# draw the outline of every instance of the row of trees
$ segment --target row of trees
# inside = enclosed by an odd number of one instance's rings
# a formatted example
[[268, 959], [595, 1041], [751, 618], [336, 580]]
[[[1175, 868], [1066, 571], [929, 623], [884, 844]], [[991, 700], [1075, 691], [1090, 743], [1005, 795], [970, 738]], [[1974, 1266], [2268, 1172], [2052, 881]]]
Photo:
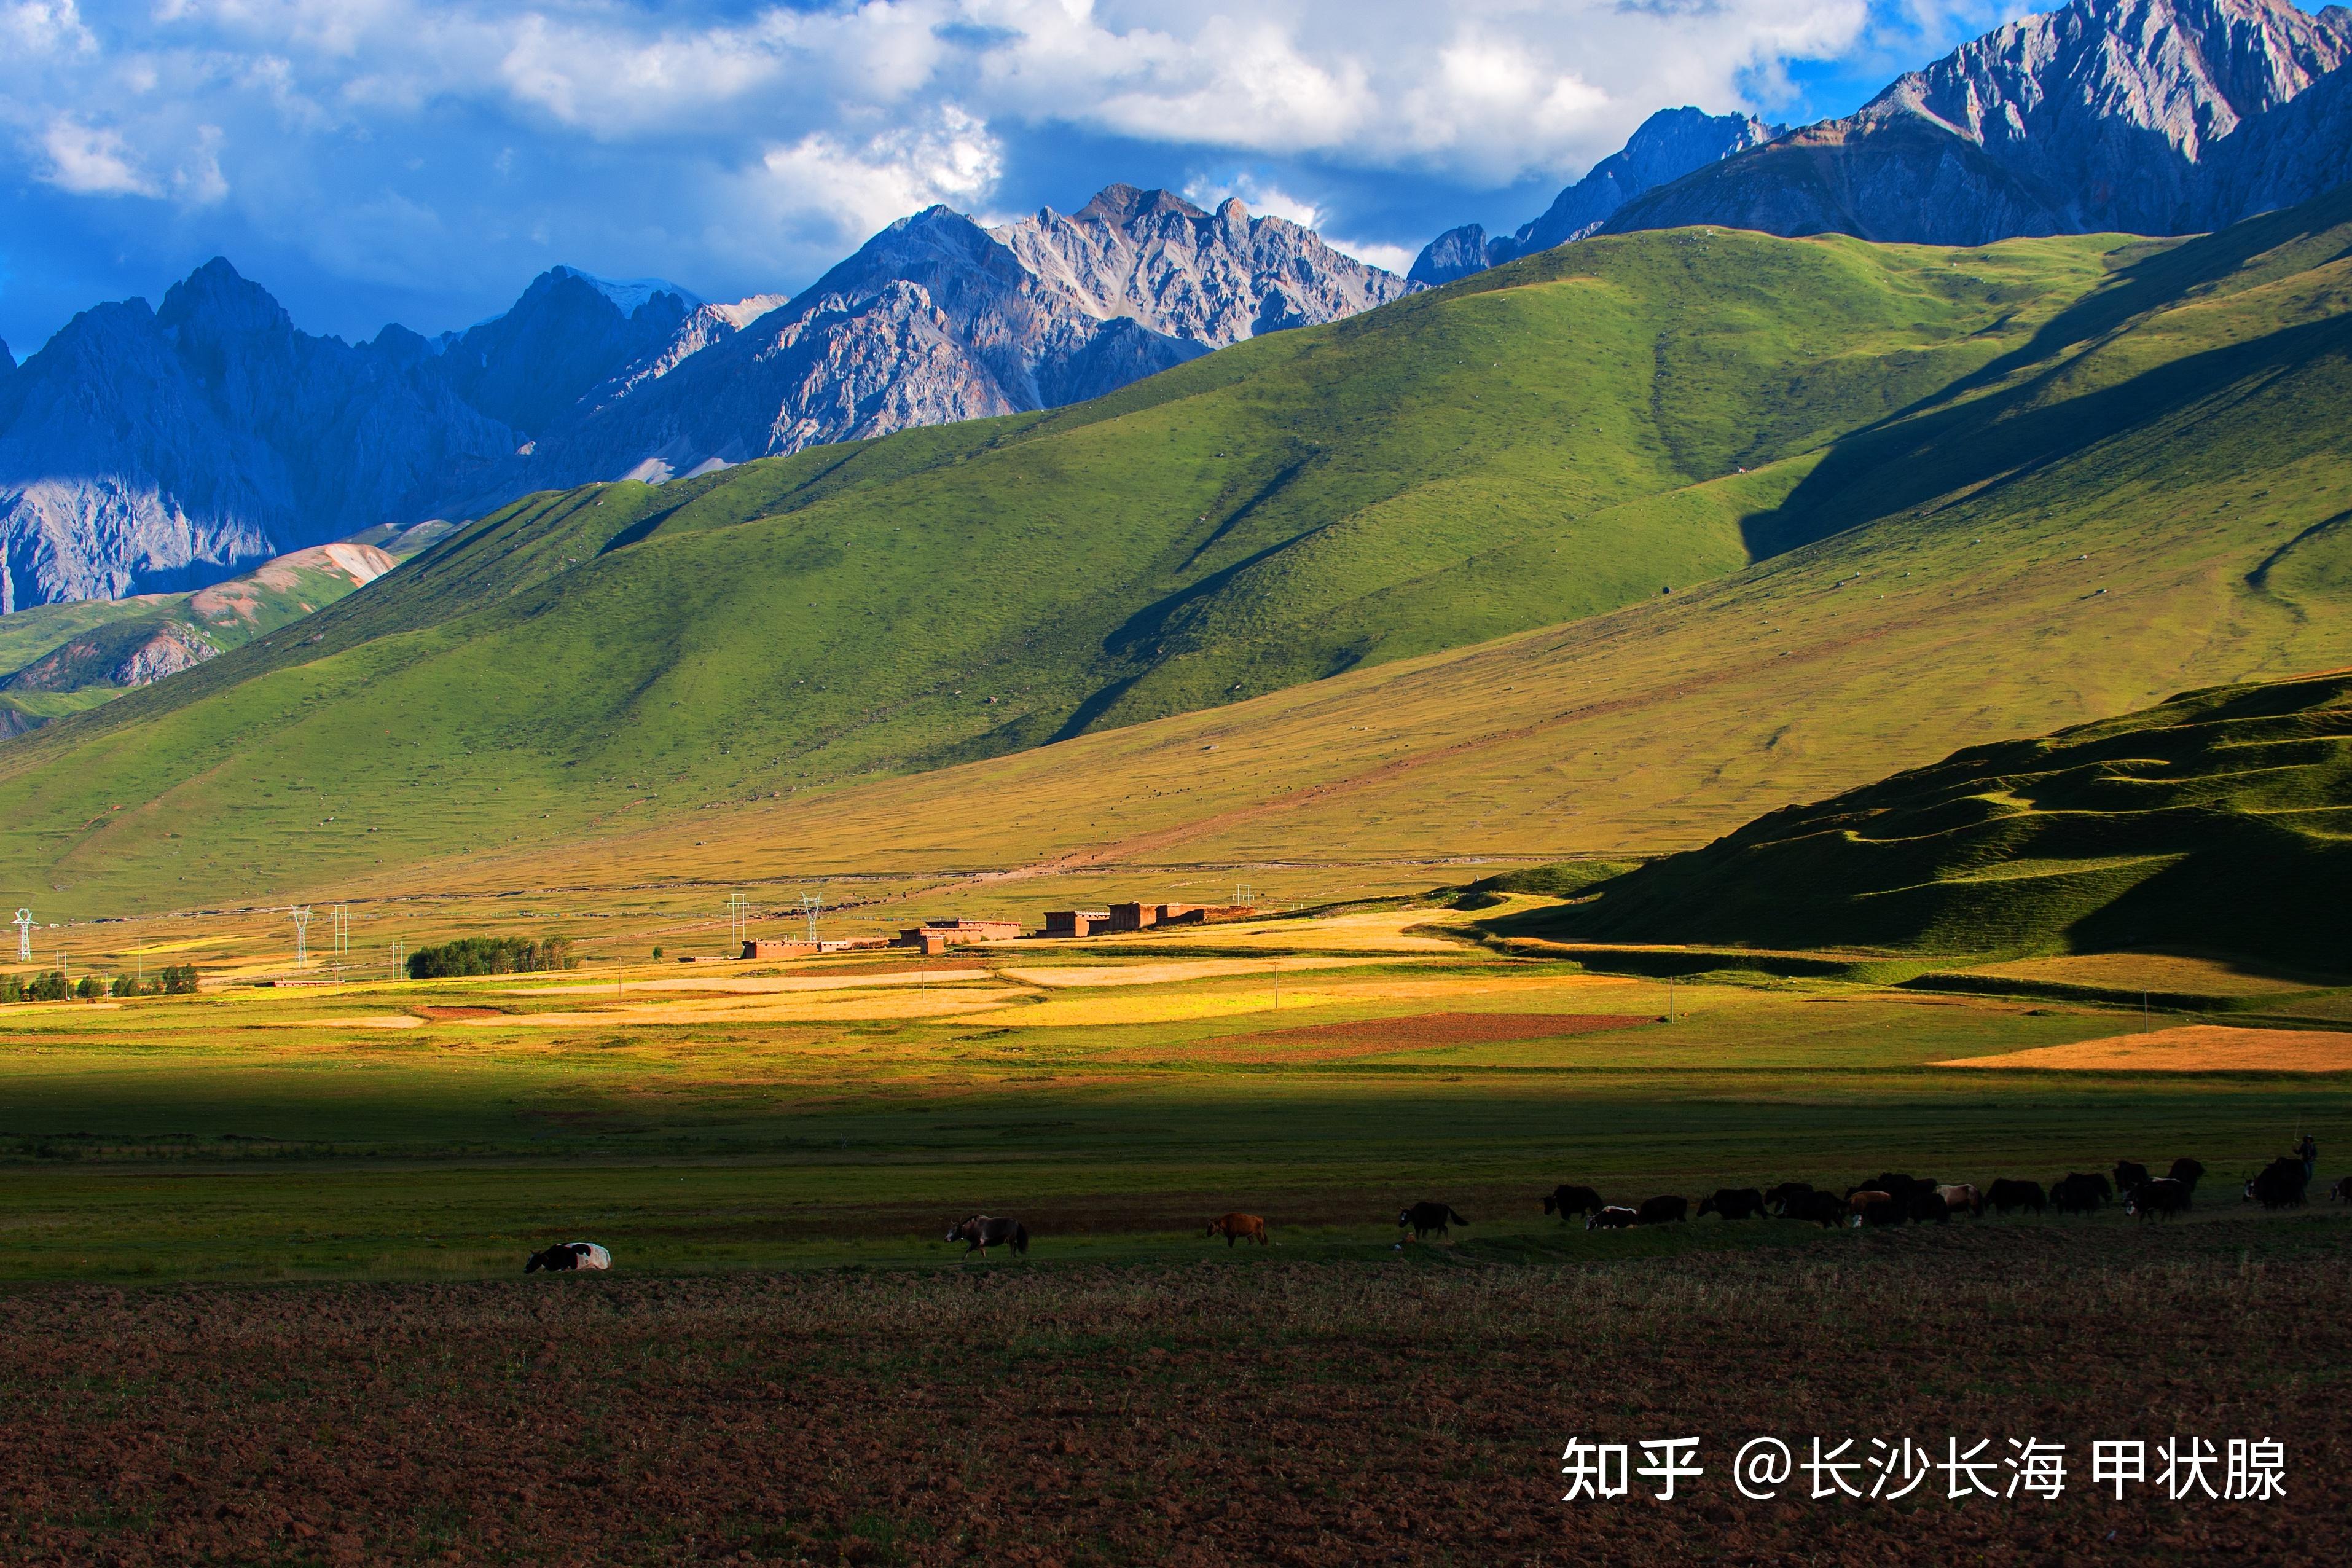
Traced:
[[569, 939], [551, 935], [537, 941], [509, 937], [470, 937], [415, 950], [407, 958], [407, 973], [413, 980], [561, 970], [574, 966], [579, 961], [571, 955]]
[[107, 983], [93, 975], [85, 975], [78, 982], [69, 982], [63, 972], [55, 970], [28, 977], [12, 974], [0, 975], [0, 1003], [24, 1001], [35, 1002], [95, 998], [109, 994], [118, 998], [143, 995], [194, 994], [198, 989], [198, 971], [194, 964], [167, 966], [158, 976], [142, 981], [125, 974]]

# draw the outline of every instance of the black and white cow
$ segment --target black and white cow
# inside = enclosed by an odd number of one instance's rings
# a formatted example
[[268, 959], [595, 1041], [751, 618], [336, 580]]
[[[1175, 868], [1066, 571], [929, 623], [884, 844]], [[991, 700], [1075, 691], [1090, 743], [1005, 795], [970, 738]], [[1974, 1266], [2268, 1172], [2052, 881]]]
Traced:
[[554, 1245], [530, 1256], [525, 1269], [526, 1274], [544, 1269], [555, 1271], [607, 1270], [611, 1268], [611, 1258], [607, 1249], [601, 1245], [585, 1242], [572, 1242]]

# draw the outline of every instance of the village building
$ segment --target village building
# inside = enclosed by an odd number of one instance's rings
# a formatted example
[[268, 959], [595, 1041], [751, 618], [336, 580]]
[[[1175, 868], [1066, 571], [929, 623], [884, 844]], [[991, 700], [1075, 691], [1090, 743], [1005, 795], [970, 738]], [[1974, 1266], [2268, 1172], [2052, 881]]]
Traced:
[[1106, 909], [1051, 910], [1045, 912], [1044, 935], [1048, 938], [1087, 937], [1113, 930], [1111, 910]]

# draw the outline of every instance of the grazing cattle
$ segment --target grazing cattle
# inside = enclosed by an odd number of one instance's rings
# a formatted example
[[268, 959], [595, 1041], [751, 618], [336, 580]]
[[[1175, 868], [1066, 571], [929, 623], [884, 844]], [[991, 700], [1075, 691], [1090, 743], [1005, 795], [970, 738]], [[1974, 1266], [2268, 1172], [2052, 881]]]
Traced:
[[1024, 1257], [1029, 1246], [1029, 1236], [1024, 1225], [1015, 1219], [975, 1215], [960, 1223], [950, 1223], [944, 1238], [949, 1241], [963, 1240], [967, 1243], [966, 1260], [976, 1252], [983, 1258], [990, 1246], [1007, 1246], [1017, 1255]]
[[1998, 1213], [2005, 1215], [2016, 1209], [2029, 1209], [2038, 1214], [2046, 1212], [2047, 1201], [2043, 1188], [2036, 1182], [1997, 1178], [1988, 1188], [1986, 1201]]
[[1784, 1182], [1768, 1190], [1765, 1194], [1766, 1200], [1781, 1217], [1799, 1217], [1798, 1212], [1816, 1191], [1810, 1184], [1799, 1182]]
[[2301, 1160], [2281, 1157], [2245, 1184], [2244, 1201], [2258, 1202], [2266, 1209], [2305, 1205], [2307, 1181]]
[[1410, 1226], [1416, 1240], [1424, 1238], [1429, 1232], [1434, 1231], [1441, 1236], [1450, 1235], [1450, 1224], [1469, 1225], [1468, 1221], [1443, 1203], [1421, 1201], [1402, 1211], [1396, 1223], [1401, 1229]]
[[1270, 1245], [1265, 1221], [1260, 1216], [1236, 1212], [1223, 1215], [1209, 1223], [1203, 1238], [1213, 1238], [1222, 1234], [1228, 1241], [1229, 1248], [1242, 1239], [1251, 1239], [1262, 1246]]
[[2145, 1165], [2131, 1161], [2117, 1161], [2113, 1169], [2113, 1177], [2116, 1190], [2127, 1194], [2153, 1178]]
[[1702, 1199], [1697, 1211], [1700, 1218], [1713, 1212], [1727, 1221], [1766, 1215], [1765, 1199], [1760, 1191], [1752, 1187], [1741, 1189], [1719, 1189], [1711, 1196]]
[[1689, 1206], [1686, 1198], [1677, 1195], [1662, 1195], [1644, 1200], [1636, 1211], [1636, 1224], [1646, 1225], [1683, 1222], [1688, 1217]]
[[2184, 1156], [2175, 1159], [2168, 1171], [2168, 1178], [2180, 1183], [2193, 1193], [2198, 1183], [2205, 1173], [2205, 1168], [2195, 1159]]
[[2153, 1217], [2169, 1218], [2188, 1210], [2192, 1203], [2190, 1188], [2168, 1177], [2146, 1181], [2133, 1189], [2126, 1200], [2126, 1212], [2144, 1221]]
[[544, 1269], [554, 1271], [606, 1270], [611, 1267], [610, 1254], [603, 1245], [583, 1242], [573, 1242], [551, 1246], [529, 1257], [525, 1269], [526, 1274]]
[[2104, 1176], [2074, 1173], [2054, 1183], [2051, 1189], [2051, 1204], [2061, 1214], [2078, 1213], [2086, 1215], [2094, 1213], [2107, 1202], [2113, 1191]]
[[1973, 1216], [1979, 1216], [1983, 1210], [1983, 1201], [1977, 1188], [1970, 1184], [1951, 1184], [1938, 1186], [1935, 1191], [1946, 1202], [1948, 1213], [1967, 1213]]
[[1905, 1209], [1907, 1218], [1913, 1223], [1948, 1223], [1950, 1207], [1937, 1190], [1915, 1192]]
[[1570, 1215], [1596, 1213], [1606, 1206], [1597, 1191], [1588, 1186], [1561, 1184], [1544, 1198], [1544, 1212], [1548, 1215], [1558, 1213], [1564, 1221]]
[[1620, 1205], [1603, 1206], [1587, 1220], [1586, 1226], [1587, 1230], [1627, 1228], [1635, 1224], [1638, 1216], [1633, 1209]]
[[1852, 1226], [1892, 1226], [1906, 1223], [1906, 1212], [1905, 1205], [1885, 1192], [1873, 1189], [1862, 1189], [1850, 1195], [1847, 1201], [1849, 1214], [1847, 1223]]
[[1847, 1217], [1848, 1210], [1846, 1203], [1832, 1193], [1811, 1191], [1793, 1201], [1785, 1213], [1786, 1216], [1811, 1222], [1827, 1228], [1836, 1226]]

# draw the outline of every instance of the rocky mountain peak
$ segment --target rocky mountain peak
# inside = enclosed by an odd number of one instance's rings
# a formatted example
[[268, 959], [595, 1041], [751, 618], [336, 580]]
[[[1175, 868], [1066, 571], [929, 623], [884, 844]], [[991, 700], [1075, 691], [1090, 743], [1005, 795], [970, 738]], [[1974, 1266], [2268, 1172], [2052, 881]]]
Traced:
[[2352, 59], [2352, 17], [2339, 5], [2314, 16], [2286, 0], [2073, 0], [2059, 9], [2010, 23], [1897, 79], [1853, 116], [1822, 122], [1698, 171], [1629, 204], [1604, 226], [1613, 231], [1708, 223], [1792, 235], [1835, 231], [1883, 241], [1970, 245], [2014, 236], [2108, 230], [2149, 234], [2188, 233], [2312, 197], [2347, 177], [2345, 147], [2325, 157], [2305, 127], [2304, 150], [2284, 165], [2222, 151], [2279, 121], [2295, 100]]
[[172, 337], [192, 331], [210, 340], [294, 332], [292, 321], [280, 304], [264, 288], [243, 278], [225, 258], [215, 257], [167, 290], [155, 315], [156, 325]]
[[1121, 226], [1145, 217], [1168, 215], [1202, 220], [1210, 215], [1173, 193], [1159, 188], [1145, 190], [1119, 182], [1102, 188], [1086, 205], [1071, 216], [1077, 221], [1093, 220]]

